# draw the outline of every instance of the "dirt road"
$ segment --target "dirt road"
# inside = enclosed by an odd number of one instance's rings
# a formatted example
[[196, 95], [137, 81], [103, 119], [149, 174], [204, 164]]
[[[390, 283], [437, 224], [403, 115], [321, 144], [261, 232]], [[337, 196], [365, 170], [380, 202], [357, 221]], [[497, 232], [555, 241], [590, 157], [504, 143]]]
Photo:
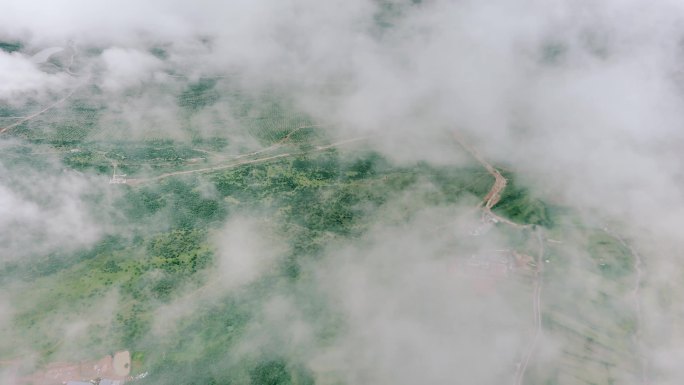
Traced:
[[634, 285], [632, 291], [632, 298], [634, 309], [636, 316], [636, 327], [633, 337], [634, 345], [636, 346], [640, 367], [640, 380], [642, 385], [650, 384], [648, 370], [648, 364], [643, 352], [644, 350], [642, 338], [643, 320], [643, 312], [641, 304], [641, 290], [644, 273], [642, 268], [643, 262], [641, 255], [624, 239], [616, 233], [611, 231], [607, 227], [603, 227], [603, 231], [616, 240], [623, 246], [629, 250], [634, 260], [633, 267], [635, 275]]
[[75, 87], [65, 96], [57, 101], [53, 103], [41, 110], [35, 113], [28, 116], [22, 118], [16, 122], [2, 128], [0, 128], [0, 134], [2, 134], [9, 130], [35, 118], [52, 109], [72, 96], [79, 87]]
[[[545, 249], [544, 244], [545, 241], [542, 229], [537, 227], [536, 234], [539, 247], [536, 260], [536, 267], [534, 273], [534, 283], [532, 299], [533, 305], [534, 330], [532, 339], [529, 344], [524, 354], [522, 359], [518, 365], [514, 377], [514, 385], [522, 385], [527, 368], [536, 348], [539, 339], [542, 332], [541, 302], [542, 284], [542, 279], [541, 275], [543, 266]], [[494, 183], [479, 205], [483, 207], [483, 221], [487, 222], [493, 220], [497, 222], [501, 222], [519, 229], [531, 228], [529, 225], [521, 225], [505, 218], [499, 216], [492, 212], [492, 208], [500, 201], [503, 192], [507, 186], [507, 179], [475, 149], [471, 146], [457, 133], [452, 132], [454, 139], [476, 160], [494, 177]]]
[[[203, 168], [166, 173], [153, 177], [148, 178], [128, 179], [125, 184], [136, 185], [158, 181], [173, 176], [188, 175], [198, 173], [206, 173], [243, 166], [243, 165], [260, 163], [283, 158], [300, 155], [304, 155], [315, 152], [321, 152], [336, 147], [364, 140], [369, 137], [365, 136], [338, 141], [332, 144], [317, 146], [308, 151], [294, 152], [290, 152], [258, 158], [241, 160], [235, 161], [235, 160], [265, 152], [262, 150], [234, 158], [229, 163]], [[276, 148], [272, 146], [267, 149], [272, 150]]]
[[492, 220], [506, 224], [519, 229], [529, 228], [529, 225], [522, 225], [500, 216], [492, 212], [492, 208], [500, 201], [503, 192], [507, 186], [507, 179], [476, 150], [471, 146], [456, 132], [452, 132], [453, 137], [459, 145], [463, 148], [476, 160], [493, 176], [495, 180], [489, 191], [485, 196], [480, 204], [483, 208], [483, 221], [488, 221]]
[[481, 155], [477, 150], [472, 147], [458, 134], [454, 132], [453, 135], [454, 139], [474, 158], [496, 179], [490, 190], [483, 199], [484, 209], [491, 212], [491, 208], [497, 204], [501, 198], [501, 194], [507, 185], [507, 179]]
[[536, 234], [539, 246], [536, 263], [537, 265], [534, 274], [533, 305], [533, 312], [535, 328], [533, 337], [520, 363], [517, 368], [515, 375], [515, 385], [522, 385], [527, 368], [529, 364], [530, 360], [533, 355], [542, 331], [541, 303], [542, 279], [541, 275], [544, 261], [544, 237], [541, 228], [537, 228]]

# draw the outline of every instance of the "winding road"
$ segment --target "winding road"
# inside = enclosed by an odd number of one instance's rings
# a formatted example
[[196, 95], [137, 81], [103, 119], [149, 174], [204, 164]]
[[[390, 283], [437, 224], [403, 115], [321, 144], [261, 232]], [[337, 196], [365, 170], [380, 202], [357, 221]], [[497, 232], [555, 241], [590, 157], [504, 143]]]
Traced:
[[483, 208], [483, 221], [493, 219], [497, 222], [501, 222], [513, 227], [521, 229], [529, 228], [529, 225], [523, 225], [512, 221], [506, 218], [500, 216], [492, 212], [492, 208], [500, 201], [502, 193], [507, 186], [507, 179], [492, 165], [475, 149], [471, 146], [456, 132], [452, 132], [453, 137], [459, 145], [463, 148], [489, 172], [495, 179], [493, 184], [489, 191], [485, 196], [480, 204]]
[[[644, 274], [642, 267], [643, 263], [641, 255], [619, 235], [604, 228], [603, 230], [629, 250], [634, 259], [633, 268], [635, 272], [635, 280], [631, 294], [637, 319], [635, 331], [633, 337], [639, 361], [639, 375], [641, 385], [649, 385], [648, 364], [643, 352], [644, 350], [642, 338], [643, 312], [640, 292]], [[539, 248], [537, 259], [537, 264], [534, 274], [533, 307], [535, 328], [534, 335], [516, 370], [514, 384], [522, 385], [524, 380], [526, 371], [539, 339], [542, 332], [541, 305], [542, 279], [541, 275], [544, 257], [544, 236], [541, 228], [537, 226], [536, 231]], [[519, 228], [529, 228], [529, 225], [521, 225], [493, 213], [492, 208], [500, 201], [502, 193], [507, 185], [507, 179], [475, 149], [468, 144], [458, 133], [453, 132], [454, 139], [496, 179], [492, 186], [480, 204], [483, 209], [483, 222], [489, 218]]]
[[[530, 361], [533, 355], [542, 331], [542, 316], [541, 305], [542, 283], [542, 269], [545, 249], [544, 244], [545, 243], [542, 227], [536, 227], [536, 233], [538, 244], [538, 250], [536, 263], [536, 267], [534, 271], [534, 283], [532, 299], [533, 305], [534, 329], [533, 336], [520, 362], [517, 366], [514, 378], [514, 385], [522, 385]], [[480, 204], [483, 208], [483, 221], [494, 218], [497, 222], [501, 222], [519, 229], [531, 228], [531, 225], [522, 225], [492, 213], [492, 209], [500, 200], [503, 192], [507, 186], [507, 179], [475, 149], [471, 146], [457, 133], [453, 131], [453, 136], [456, 141], [494, 177], [494, 183]]]
[[507, 185], [507, 179], [481, 155], [477, 150], [472, 147], [458, 134], [454, 132], [453, 135], [454, 139], [474, 158], [495, 178], [495, 181], [487, 195], [483, 198], [483, 202], [485, 210], [488, 211], [499, 202], [501, 198], [501, 194]]

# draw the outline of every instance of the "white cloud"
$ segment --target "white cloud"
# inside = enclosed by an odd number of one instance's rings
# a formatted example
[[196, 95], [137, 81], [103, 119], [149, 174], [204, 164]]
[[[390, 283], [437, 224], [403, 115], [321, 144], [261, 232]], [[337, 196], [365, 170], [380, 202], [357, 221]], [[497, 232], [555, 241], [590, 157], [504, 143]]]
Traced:
[[[684, 3], [677, 0], [650, 1], [644, 0], [573, 1], [565, 0], [425, 1], [411, 8], [398, 0], [392, 28], [381, 29], [375, 23], [380, 8], [375, 1], [266, 0], [222, 2], [120, 1], [115, 6], [100, 1], [14, 1], [0, 13], [0, 36], [24, 37], [32, 51], [52, 45], [65, 45], [71, 38], [83, 45], [104, 48], [103, 54], [81, 58], [104, 64], [100, 85], [112, 94], [150, 82], [165, 81], [157, 74], [168, 65], [193, 80], [203, 74], [237, 74], [239, 85], [251, 91], [275, 85], [290, 92], [302, 107], [319, 120], [335, 123], [343, 135], [374, 133], [378, 148], [397, 159], [455, 162], [444, 139], [443, 130], [460, 129], [489, 158], [513, 168], [524, 181], [551, 199], [619, 222], [647, 253], [649, 271], [668, 282], [649, 282], [657, 289], [683, 290], [675, 279], [683, 266], [678, 254], [683, 247], [680, 222], [684, 214], [682, 78]], [[448, 321], [462, 321], [482, 334], [477, 322], [453, 308], [438, 294], [455, 287], [434, 263], [420, 261], [415, 246], [425, 244], [424, 238], [400, 234], [401, 250], [371, 249], [367, 255], [381, 265], [354, 260], [332, 279], [333, 296], [352, 319], [352, 341], [336, 353], [362, 367], [368, 364], [350, 347], [362, 346], [384, 376], [411, 383], [426, 382], [410, 371], [418, 358], [394, 352], [415, 350], [430, 353], [431, 364], [445, 364], [452, 345], [439, 338]], [[0, 243], [18, 256], [25, 252], [21, 245], [44, 245], [46, 251], [72, 237], [83, 245], [98, 237], [77, 197], [87, 183], [76, 177], [29, 176], [26, 181], [52, 197], [48, 206], [39, 198], [28, 197], [11, 183], [0, 181], [0, 232]], [[274, 266], [274, 248], [258, 230], [259, 224], [241, 217], [230, 222], [215, 238], [218, 248], [217, 276], [223, 288], [232, 289], [253, 281]], [[41, 72], [24, 54], [0, 52], [0, 99], [10, 100], [63, 87], [66, 78]], [[113, 112], [124, 114], [131, 126], [142, 126], [151, 121], [175, 131], [180, 129], [163, 118], [176, 114], [172, 99], [155, 99], [156, 89]], [[432, 330], [414, 302], [444, 304], [430, 309], [441, 324]], [[157, 43], [168, 45], [169, 60], [163, 62], [144, 50]], [[494, 301], [479, 308], [486, 317], [496, 317], [500, 302]], [[473, 363], [474, 383], [485, 383], [489, 372]], [[369, 321], [381, 343], [377, 347], [362, 328]], [[374, 278], [385, 268], [398, 274], [381, 283]], [[668, 349], [679, 354], [683, 342], [672, 339]], [[403, 256], [394, 266], [387, 261], [392, 252]], [[353, 371], [355, 382], [374, 382]], [[648, 301], [653, 313], [663, 310], [656, 301]], [[436, 278], [413, 282], [414, 273]], [[440, 371], [434, 371], [433, 383], [443, 383]], [[478, 342], [466, 334], [466, 346]], [[397, 297], [408, 290], [413, 297]]]
[[280, 255], [279, 251], [283, 250], [282, 245], [264, 229], [265, 224], [259, 222], [253, 219], [245, 217], [235, 217], [230, 219], [221, 232], [217, 233], [214, 237], [217, 249], [216, 277], [210, 278], [210, 282], [227, 289], [233, 289], [249, 283], [262, 275], [275, 268], [275, 263]]
[[11, 104], [18, 104], [16, 99], [22, 99], [27, 96], [41, 96], [45, 91], [59, 89], [65, 86], [67, 78], [62, 75], [52, 75], [44, 72], [37, 68], [31, 59], [18, 52], [10, 53], [0, 51], [0, 101]]
[[160, 69], [162, 62], [151, 54], [132, 49], [127, 49], [114, 47], [106, 49], [102, 54], [102, 59], [105, 66], [105, 72], [103, 76], [102, 83], [103, 88], [110, 91], [119, 91], [129, 87], [138, 86], [142, 85], [144, 82], [152, 80], [156, 71]]
[[50, 168], [42, 172], [34, 169], [22, 168], [10, 168], [0, 162], [0, 243], [1, 247], [0, 262], [5, 262], [36, 255], [43, 255], [57, 251], [72, 251], [78, 248], [87, 246], [98, 240], [103, 231], [92, 211], [92, 206], [87, 200], [87, 196], [97, 191], [93, 181], [77, 174], [63, 173], [58, 169]]

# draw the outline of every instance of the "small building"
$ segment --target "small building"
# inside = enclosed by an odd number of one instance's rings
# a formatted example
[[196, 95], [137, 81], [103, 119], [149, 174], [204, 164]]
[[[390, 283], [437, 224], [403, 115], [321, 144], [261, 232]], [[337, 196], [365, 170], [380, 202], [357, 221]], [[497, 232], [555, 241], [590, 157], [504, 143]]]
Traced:
[[502, 250], [496, 251], [483, 252], [471, 255], [470, 257], [460, 261], [461, 269], [469, 274], [475, 273], [476, 275], [487, 276], [494, 278], [503, 278], [509, 276], [509, 275], [515, 267], [512, 253], [506, 250]]
[[126, 174], [114, 174], [110, 180], [109, 183], [112, 184], [126, 184], [127, 182], [126, 178]]
[[117, 165], [118, 164], [114, 163], [113, 168], [113, 173], [112, 177], [109, 182], [111, 184], [125, 184], [127, 183], [126, 178], [127, 174], [117, 174]]

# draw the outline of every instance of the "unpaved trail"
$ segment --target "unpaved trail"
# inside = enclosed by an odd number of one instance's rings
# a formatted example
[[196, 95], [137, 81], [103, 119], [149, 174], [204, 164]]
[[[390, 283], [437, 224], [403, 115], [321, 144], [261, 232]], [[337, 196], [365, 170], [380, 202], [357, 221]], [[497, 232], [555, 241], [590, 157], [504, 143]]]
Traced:
[[137, 179], [128, 179], [126, 183], [131, 185], [135, 185], [149, 182], [158, 181], [169, 177], [183, 175], [187, 175], [197, 173], [203, 173], [212, 172], [220, 170], [232, 168], [244, 165], [257, 163], [287, 157], [293, 155], [292, 153], [284, 153], [282, 154], [249, 160], [247, 160], [221, 165], [197, 169], [173, 172], [162, 174], [154, 177]]
[[[320, 152], [347, 144], [367, 139], [368, 135], [339, 141], [331, 144], [318, 146], [309, 151], [294, 152], [290, 152], [253, 159], [248, 159], [230, 163], [197, 169], [172, 172], [159, 175], [154, 177], [137, 179], [133, 178], [127, 180], [125, 184], [136, 185], [157, 181], [173, 176], [186, 175], [198, 173], [205, 173], [238, 167], [243, 165], [260, 163], [282, 158], [299, 155], [303, 155], [314, 152]], [[256, 154], [262, 153], [266, 150], [262, 150], [255, 152], [240, 156], [232, 159], [239, 159]], [[267, 149], [272, 150], [276, 148], [272, 146]]]
[[642, 338], [643, 320], [643, 310], [641, 304], [641, 290], [644, 273], [642, 268], [643, 262], [641, 255], [624, 239], [616, 233], [612, 232], [607, 227], [603, 227], [603, 231], [618, 241], [622, 245], [629, 250], [634, 259], [633, 268], [635, 272], [634, 285], [632, 292], [632, 298], [634, 309], [636, 316], [636, 329], [633, 336], [633, 340], [636, 347], [639, 361], [640, 381], [642, 385], [650, 384], [648, 370], [648, 364], [643, 352], [644, 350]]
[[520, 363], [517, 368], [515, 375], [515, 385], [522, 385], [527, 368], [529, 364], [530, 360], [533, 355], [542, 331], [541, 303], [542, 281], [542, 276], [541, 276], [544, 257], [544, 237], [540, 228], [537, 228], [536, 234], [539, 245], [539, 247], [536, 264], [537, 264], [534, 274], [533, 308], [535, 328], [533, 337]]
[[22, 118], [16, 122], [2, 128], [0, 128], [0, 134], [2, 134], [9, 130], [35, 118], [52, 109], [72, 96], [79, 87], [75, 87], [65, 96], [57, 101], [53, 103], [41, 110], [35, 113], [28, 116]]
[[234, 155], [226, 155], [213, 151], [203, 150], [205, 149], [194, 148], [193, 150], [201, 152], [206, 153], [216, 158], [224, 160], [226, 159], [235, 160], [257, 155], [262, 153], [269, 152], [283, 146], [286, 142], [290, 140], [291, 136], [300, 130], [306, 128], [322, 126], [323, 125], [310, 125], [304, 126], [297, 127], [287, 134], [284, 138], [273, 144], [268, 147], [264, 148], [251, 152], [242, 154]]
[[646, 385], [650, 383], [648, 373], [648, 364], [643, 352], [644, 348], [643, 347], [642, 333], [643, 327], [643, 312], [641, 304], [641, 299], [640, 292], [643, 276], [643, 272], [641, 268], [642, 262], [640, 255], [632, 251], [635, 256], [634, 268], [636, 273], [635, 281], [635, 285], [632, 293], [635, 310], [637, 317], [637, 327], [634, 335], [635, 345], [637, 346], [640, 364], [640, 374], [642, 385]]
[[22, 363], [22, 360], [18, 358], [14, 358], [16, 359], [2, 360], [0, 360], [0, 366], [8, 366], [17, 365]]

